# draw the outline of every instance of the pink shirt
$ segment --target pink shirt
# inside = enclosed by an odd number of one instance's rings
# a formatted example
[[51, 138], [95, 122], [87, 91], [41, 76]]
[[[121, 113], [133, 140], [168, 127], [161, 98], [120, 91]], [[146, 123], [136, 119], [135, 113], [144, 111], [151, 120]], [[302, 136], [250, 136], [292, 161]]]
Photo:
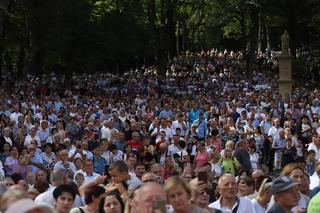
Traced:
[[195, 158], [196, 162], [196, 168], [199, 168], [204, 166], [209, 160], [210, 156], [209, 152], [205, 151], [204, 152], [200, 153], [202, 152], [197, 152], [196, 159]]

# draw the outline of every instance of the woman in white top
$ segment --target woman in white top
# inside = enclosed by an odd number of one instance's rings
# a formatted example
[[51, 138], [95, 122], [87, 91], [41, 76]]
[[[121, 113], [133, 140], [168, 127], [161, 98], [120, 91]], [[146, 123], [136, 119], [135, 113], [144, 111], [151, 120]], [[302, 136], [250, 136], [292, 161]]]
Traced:
[[220, 177], [222, 172], [221, 167], [221, 165], [219, 161], [221, 157], [221, 156], [218, 151], [212, 151], [211, 154], [211, 161], [210, 159], [211, 168], [215, 175], [215, 177]]
[[36, 133], [36, 128], [34, 125], [30, 130], [30, 134], [26, 136], [24, 143], [25, 146], [27, 146], [32, 143], [30, 142], [33, 141], [33, 140], [37, 142], [37, 147], [40, 147], [41, 145], [39, 136]]
[[257, 170], [259, 166], [259, 156], [256, 151], [256, 147], [255, 144], [251, 144], [249, 148], [249, 150], [250, 160], [253, 171]]
[[269, 183], [267, 178], [265, 179], [264, 179], [260, 187], [256, 198], [250, 201], [254, 204], [253, 205], [256, 213], [265, 213], [267, 209], [268, 204], [270, 201], [272, 194], [271, 189], [272, 181], [270, 182]]

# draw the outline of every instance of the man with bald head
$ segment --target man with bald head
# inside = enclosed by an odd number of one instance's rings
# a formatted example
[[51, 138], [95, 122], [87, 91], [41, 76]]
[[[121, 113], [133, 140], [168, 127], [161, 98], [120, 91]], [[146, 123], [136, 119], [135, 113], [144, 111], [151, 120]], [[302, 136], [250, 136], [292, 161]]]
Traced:
[[237, 193], [238, 187], [235, 177], [234, 177], [230, 174], [225, 174], [220, 177], [220, 178], [218, 182], [218, 189], [220, 196], [220, 198], [216, 201], [210, 204], [209, 207], [215, 209], [219, 210], [223, 212], [242, 213], [255, 213], [255, 211], [254, 207], [249, 199], [244, 197], [237, 197]]
[[145, 213], [154, 212], [157, 210], [160, 212], [166, 212], [166, 195], [162, 186], [154, 182], [148, 182], [143, 185], [134, 192], [133, 197], [128, 200], [129, 204], [128, 207], [132, 210], [129, 212], [134, 213]]

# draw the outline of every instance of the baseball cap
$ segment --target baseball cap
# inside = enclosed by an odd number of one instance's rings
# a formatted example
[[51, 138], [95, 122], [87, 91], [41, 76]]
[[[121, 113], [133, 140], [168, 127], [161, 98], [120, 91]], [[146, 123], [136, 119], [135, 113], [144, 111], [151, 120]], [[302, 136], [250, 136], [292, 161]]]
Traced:
[[290, 177], [286, 176], [281, 176], [283, 177], [279, 177], [273, 181], [271, 188], [272, 194], [276, 194], [282, 192], [295, 186], [301, 184], [297, 182], [294, 182]]

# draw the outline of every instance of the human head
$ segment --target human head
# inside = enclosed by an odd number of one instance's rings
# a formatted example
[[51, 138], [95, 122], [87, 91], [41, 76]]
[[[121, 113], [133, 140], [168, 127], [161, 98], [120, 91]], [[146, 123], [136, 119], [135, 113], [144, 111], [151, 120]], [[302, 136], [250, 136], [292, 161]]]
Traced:
[[162, 177], [162, 170], [163, 172], [162, 166], [158, 163], [156, 163], [152, 165], [151, 168], [151, 172], [156, 175]]
[[11, 205], [18, 200], [25, 198], [28, 198], [28, 196], [26, 192], [21, 190], [15, 189], [9, 189], [1, 196], [1, 200], [0, 211], [5, 212], [6, 209]]
[[161, 204], [166, 204], [166, 196], [162, 186], [160, 184], [152, 182], [148, 182], [148, 183], [143, 184], [140, 188], [136, 189], [129, 197], [127, 201], [126, 210], [126, 212], [137, 213], [145, 213], [154, 212], [159, 205], [162, 206]]
[[148, 172], [144, 174], [143, 175], [141, 179], [141, 180], [143, 183], [152, 182], [157, 182], [157, 176], [155, 174]]
[[196, 187], [197, 187], [199, 182], [198, 179], [199, 178], [195, 178], [190, 181], [190, 186], [192, 190], [192, 199], [196, 205], [197, 205], [202, 208], [207, 208], [207, 207], [209, 204], [209, 198], [210, 198], [209, 194], [209, 190], [207, 189], [203, 191], [202, 191], [200, 195], [196, 197], [195, 194]]
[[62, 184], [67, 183], [68, 179], [68, 175], [66, 170], [64, 169], [54, 169], [51, 173], [51, 181], [54, 186], [57, 186]]
[[289, 176], [293, 181], [301, 183], [303, 179], [304, 175], [304, 169], [297, 163], [289, 163], [291, 164], [287, 164], [282, 170], [280, 174], [280, 176]]
[[83, 173], [79, 172], [75, 174], [74, 179], [74, 180], [78, 187], [82, 186], [84, 182], [85, 179]]
[[253, 179], [253, 178], [246, 176], [244, 177], [240, 177], [239, 181], [238, 182], [238, 193], [240, 197], [248, 196], [249, 195], [254, 193], [255, 189], [255, 183]]
[[98, 204], [101, 197], [105, 192], [105, 189], [103, 187], [99, 186], [95, 185], [97, 186], [91, 186], [85, 189], [84, 196], [85, 203], [88, 205], [88, 204], [95, 203], [97, 204], [96, 207]]
[[279, 177], [273, 181], [271, 188], [272, 193], [274, 196], [275, 202], [285, 208], [287, 211], [296, 206], [297, 206], [300, 198], [298, 187], [297, 188], [298, 183], [293, 181], [290, 177], [286, 176], [281, 176]]
[[109, 166], [109, 172], [111, 176], [111, 179], [116, 183], [121, 183], [123, 181], [127, 180], [129, 177], [129, 172], [127, 164], [124, 161], [120, 160], [113, 163]]
[[111, 213], [122, 213], [124, 210], [124, 204], [122, 199], [118, 193], [114, 192], [109, 192], [102, 196], [99, 203], [99, 211], [97, 212], [102, 213], [106, 212]]
[[136, 160], [137, 160], [135, 155], [131, 154], [129, 156], [128, 154], [127, 160], [128, 161], [126, 161], [129, 168], [134, 169], [135, 163], [136, 165]]
[[137, 162], [137, 164], [135, 166], [135, 172], [138, 178], [139, 177], [141, 179], [146, 170], [145, 165], [143, 162]]
[[175, 210], [175, 211], [179, 212], [187, 207], [192, 196], [191, 189], [188, 183], [180, 176], [171, 176], [166, 182], [164, 187], [167, 197], [168, 202], [170, 203]]
[[84, 169], [83, 169], [86, 173], [91, 175], [93, 172], [93, 161], [89, 159], [86, 159], [84, 162]]
[[54, 203], [55, 209], [57, 213], [69, 213], [72, 207], [76, 194], [71, 186], [67, 184], [62, 184], [54, 189], [53, 193]]
[[34, 203], [34, 201], [30, 199], [24, 198], [25, 199], [21, 199], [15, 202], [7, 209], [6, 213], [15, 213], [17, 212], [22, 213], [53, 213], [55, 212], [49, 205], [45, 204], [38, 204]]
[[313, 160], [311, 161], [315, 160], [316, 154], [314, 150], [309, 150], [308, 152], [308, 156], [309, 160]]
[[238, 187], [237, 184], [235, 177], [234, 177], [230, 174], [225, 174], [221, 176], [218, 181], [218, 186], [217, 186], [219, 194], [223, 197], [230, 199], [235, 198], [236, 196]]
[[48, 182], [48, 174], [45, 170], [39, 169], [36, 173], [36, 180], [39, 181], [39, 180], [43, 181]]
[[7, 188], [8, 189], [15, 184], [12, 178], [10, 177], [6, 177], [3, 181], [3, 182]]

